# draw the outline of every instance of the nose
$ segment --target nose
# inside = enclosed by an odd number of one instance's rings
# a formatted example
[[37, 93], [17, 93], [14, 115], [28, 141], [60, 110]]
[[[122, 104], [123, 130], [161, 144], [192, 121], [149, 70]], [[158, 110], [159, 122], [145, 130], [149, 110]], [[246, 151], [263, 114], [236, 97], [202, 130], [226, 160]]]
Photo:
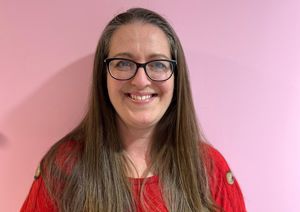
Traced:
[[151, 84], [151, 81], [146, 74], [145, 69], [143, 67], [139, 67], [136, 74], [131, 80], [131, 84], [134, 85], [138, 88], [142, 88], [146, 87]]

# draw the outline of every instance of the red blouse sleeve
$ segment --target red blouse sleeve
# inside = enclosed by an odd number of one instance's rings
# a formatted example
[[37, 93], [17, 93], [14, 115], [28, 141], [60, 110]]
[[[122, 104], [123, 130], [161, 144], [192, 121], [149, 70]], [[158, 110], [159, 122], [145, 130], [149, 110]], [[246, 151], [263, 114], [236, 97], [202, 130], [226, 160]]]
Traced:
[[[21, 212], [51, 212], [58, 211], [58, 208], [54, 201], [51, 199], [43, 178], [40, 174], [41, 170], [39, 166], [34, 178], [36, 178], [33, 183], [29, 193], [21, 209]], [[58, 149], [55, 162], [58, 168], [65, 174], [69, 174], [76, 161], [76, 157], [69, 157], [71, 152], [77, 153], [80, 147], [79, 143], [75, 141], [68, 141], [61, 144]], [[59, 187], [59, 184], [56, 185]]]
[[44, 182], [41, 176], [39, 176], [33, 183], [29, 193], [20, 211], [23, 212], [54, 212], [58, 211], [54, 203], [51, 199], [47, 190]]
[[210, 179], [210, 184], [212, 196], [217, 204], [223, 211], [228, 212], [246, 212], [246, 209], [243, 196], [241, 190], [237, 181], [230, 169], [226, 161], [222, 155], [215, 148], [209, 147], [208, 151], [210, 156], [212, 159], [212, 173]]

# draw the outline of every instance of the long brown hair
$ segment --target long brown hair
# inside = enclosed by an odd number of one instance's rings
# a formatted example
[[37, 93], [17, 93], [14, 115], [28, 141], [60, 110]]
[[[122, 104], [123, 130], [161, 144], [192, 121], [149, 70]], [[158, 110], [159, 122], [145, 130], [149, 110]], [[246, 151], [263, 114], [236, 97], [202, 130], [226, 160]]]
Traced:
[[122, 151], [121, 138], [117, 128], [116, 113], [108, 97], [107, 84], [107, 73], [104, 61], [108, 55], [110, 48], [110, 40], [115, 30], [124, 25], [137, 21], [154, 25], [160, 28], [167, 36], [169, 42], [172, 59], [177, 60], [177, 66], [175, 72], [175, 82], [173, 98], [169, 107], [155, 129], [153, 137], [154, 141], [150, 150], [151, 164], [149, 169], [159, 176], [164, 200], [169, 211], [214, 211], [215, 207], [210, 192], [204, 155], [202, 138], [200, 134], [194, 109], [188, 76], [188, 71], [183, 50], [179, 40], [174, 30], [166, 20], [155, 12], [141, 8], [133, 8], [114, 17], [105, 28], [99, 41], [95, 56], [93, 73], [93, 77], [87, 114], [78, 127], [71, 132], [53, 146], [42, 160], [42, 175], [50, 194], [60, 211], [119, 212], [135, 211], [135, 203], [131, 189], [131, 185], [126, 174], [127, 160]]

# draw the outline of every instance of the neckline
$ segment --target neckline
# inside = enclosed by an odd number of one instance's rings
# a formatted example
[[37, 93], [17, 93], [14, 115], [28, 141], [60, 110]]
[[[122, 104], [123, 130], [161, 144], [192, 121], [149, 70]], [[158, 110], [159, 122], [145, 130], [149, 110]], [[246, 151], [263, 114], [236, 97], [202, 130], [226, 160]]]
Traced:
[[149, 184], [158, 183], [158, 177], [157, 175], [153, 175], [153, 176], [142, 178], [138, 178], [128, 177], [129, 181], [136, 185], [140, 185], [144, 182], [146, 183], [144, 184]]

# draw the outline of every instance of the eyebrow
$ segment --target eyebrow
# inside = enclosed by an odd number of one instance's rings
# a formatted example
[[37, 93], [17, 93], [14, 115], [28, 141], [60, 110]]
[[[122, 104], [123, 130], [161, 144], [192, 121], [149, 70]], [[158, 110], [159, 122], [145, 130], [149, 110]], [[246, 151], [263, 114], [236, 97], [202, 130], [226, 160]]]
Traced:
[[[155, 53], [153, 54], [152, 54], [148, 56], [147, 55], [147, 59], [157, 59], [155, 58], [162, 59], [170, 59], [170, 58], [163, 54]], [[132, 54], [128, 52], [120, 52], [122, 53], [118, 53], [112, 56], [113, 57], [124, 57], [132, 59], [135, 59], [133, 55], [134, 54]]]
[[126, 57], [133, 58], [133, 55], [127, 52], [123, 52], [116, 54], [111, 57]]

